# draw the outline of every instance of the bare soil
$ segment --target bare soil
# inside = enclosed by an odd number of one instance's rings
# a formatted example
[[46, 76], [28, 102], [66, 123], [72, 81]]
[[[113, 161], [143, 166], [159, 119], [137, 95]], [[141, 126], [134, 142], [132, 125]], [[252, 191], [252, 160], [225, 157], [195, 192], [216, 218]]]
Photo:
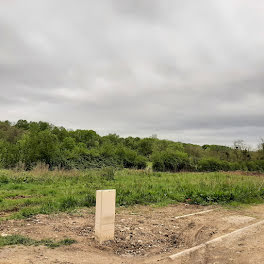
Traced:
[[237, 170], [239, 171], [233, 171], [223, 172], [231, 175], [241, 175], [252, 176], [256, 176], [263, 177], [264, 175], [264, 173], [262, 172], [255, 172], [245, 171], [241, 171]]
[[[43, 263], [72, 264], [87, 263], [91, 264], [112, 263], [118, 264], [145, 263], [168, 263], [167, 256], [215, 238], [256, 222], [264, 218], [264, 205], [234, 209], [230, 209], [219, 207], [207, 207], [185, 204], [180, 204], [161, 208], [146, 206], [139, 206], [128, 208], [118, 208], [116, 216], [115, 240], [106, 242], [101, 245], [94, 240], [94, 209], [82, 210], [71, 214], [41, 215], [25, 220], [12, 220], [0, 222], [0, 234], [20, 234], [37, 240], [50, 238], [54, 240], [69, 238], [75, 239], [77, 243], [70, 246], [64, 246], [54, 249], [50, 249], [43, 246], [35, 247], [16, 246], [0, 248], [0, 264], [14, 264]], [[227, 242], [217, 248], [209, 248], [204, 252], [198, 252], [182, 263], [264, 263], [264, 226], [261, 234], [250, 234], [237, 241]], [[214, 208], [214, 211], [199, 215], [195, 215], [177, 219], [175, 217], [202, 211]], [[252, 258], [256, 262], [250, 262]]]

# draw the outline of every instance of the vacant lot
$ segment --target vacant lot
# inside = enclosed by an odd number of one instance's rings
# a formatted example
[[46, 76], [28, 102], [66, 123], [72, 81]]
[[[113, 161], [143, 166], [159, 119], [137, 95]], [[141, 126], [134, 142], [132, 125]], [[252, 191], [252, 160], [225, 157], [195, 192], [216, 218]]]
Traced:
[[[24, 237], [28, 237], [36, 241], [45, 240], [61, 241], [65, 239], [76, 240], [75, 244], [52, 248], [44, 246], [26, 246], [20, 245], [0, 248], [0, 264], [28, 264], [32, 263], [43, 264], [57, 263], [62, 264], [77, 264], [81, 263], [92, 264], [112, 263], [117, 264], [170, 263], [166, 257], [173, 254], [254, 223], [264, 218], [264, 205], [231, 209], [227, 209], [220, 207], [207, 207], [185, 204], [179, 204], [174, 206], [168, 206], [160, 208], [148, 206], [135, 206], [117, 210], [115, 240], [99, 245], [94, 238], [94, 219], [93, 208], [80, 210], [74, 213], [62, 213], [53, 215], [39, 215], [28, 219], [1, 221], [0, 226], [0, 234], [8, 235], [19, 234]], [[217, 247], [209, 247], [204, 251], [198, 251], [189, 258], [177, 263], [206, 263], [210, 264], [221, 263], [263, 263], [264, 257], [263, 251], [264, 239], [263, 233], [264, 226], [258, 230], [254, 230], [250, 236], [241, 237], [237, 240], [225, 241]], [[183, 218], [177, 218], [177, 216], [203, 211], [209, 209], [215, 210], [200, 215], [194, 215]]]
[[[0, 172], [0, 213], [1, 217], [0, 228], [0, 245], [14, 245], [2, 247], [0, 251], [0, 264], [35, 263], [58, 263], [62, 264], [89, 263], [167, 263], [167, 256], [215, 238], [256, 222], [264, 218], [264, 205], [242, 206], [249, 204], [262, 203], [264, 196], [264, 175], [243, 175], [239, 173], [182, 173], [174, 174], [143, 171], [123, 170], [115, 172], [110, 169], [88, 171], [45, 171], [17, 172], [4, 170]], [[260, 236], [257, 243], [251, 236], [246, 236], [238, 241], [234, 241], [227, 246], [223, 245], [220, 250], [208, 247], [205, 252], [195, 254], [191, 259], [187, 259], [185, 263], [262, 263], [263, 259], [261, 246], [264, 242], [264, 237]], [[117, 192], [117, 210], [115, 240], [99, 245], [94, 238], [94, 219], [95, 189], [115, 188]], [[212, 209], [214, 210], [204, 214], [188, 216], [184, 218], [176, 217]], [[248, 250], [249, 244], [254, 242], [254, 249]], [[250, 252], [255, 252], [253, 257], [249, 258]]]

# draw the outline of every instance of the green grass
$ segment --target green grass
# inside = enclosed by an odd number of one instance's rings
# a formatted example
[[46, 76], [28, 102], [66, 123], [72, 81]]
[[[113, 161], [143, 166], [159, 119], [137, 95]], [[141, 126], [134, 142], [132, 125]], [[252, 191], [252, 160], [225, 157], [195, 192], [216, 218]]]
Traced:
[[55, 248], [60, 246], [69, 245], [70, 245], [76, 242], [75, 240], [70, 239], [66, 239], [56, 242], [50, 239], [42, 240], [36, 240], [26, 237], [19, 235], [9, 235], [11, 236], [0, 237], [0, 247], [12, 245], [16, 245], [33, 246], [37, 246], [42, 245], [46, 246], [50, 248]]
[[180, 173], [176, 174], [168, 173], [160, 173], [147, 171], [123, 170], [117, 171], [113, 173], [105, 170], [77, 171], [47, 171], [17, 172], [6, 170], [0, 170], [0, 210], [2, 218], [26, 218], [38, 214], [47, 214], [65, 211], [70, 211], [76, 208], [95, 206], [95, 191], [98, 189], [104, 189], [115, 188], [117, 191], [117, 206], [128, 206], [136, 204], [153, 204], [164, 205], [172, 203], [183, 202], [206, 205], [209, 204], [243, 204], [262, 203], [264, 200], [264, 177], [256, 176], [251, 176], [223, 173]]

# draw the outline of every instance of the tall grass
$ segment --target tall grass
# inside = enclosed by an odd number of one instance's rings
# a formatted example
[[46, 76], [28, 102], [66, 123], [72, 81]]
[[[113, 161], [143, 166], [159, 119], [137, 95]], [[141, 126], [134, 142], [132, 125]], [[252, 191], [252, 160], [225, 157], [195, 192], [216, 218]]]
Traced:
[[165, 204], [181, 202], [185, 202], [205, 205], [209, 204], [260, 203], [264, 201], [264, 177], [221, 173], [180, 173], [176, 174], [168, 173], [161, 173], [146, 171], [127, 170], [115, 171], [98, 170], [82, 171], [52, 171], [44, 170], [25, 172], [0, 170], [0, 216], [4, 217], [21, 218], [29, 217], [38, 214], [47, 214], [55, 212], [66, 211], [81, 207], [89, 207], [95, 205], [95, 191], [98, 189], [104, 189], [115, 188], [117, 191], [117, 205], [122, 206], [127, 206], [137, 204]]

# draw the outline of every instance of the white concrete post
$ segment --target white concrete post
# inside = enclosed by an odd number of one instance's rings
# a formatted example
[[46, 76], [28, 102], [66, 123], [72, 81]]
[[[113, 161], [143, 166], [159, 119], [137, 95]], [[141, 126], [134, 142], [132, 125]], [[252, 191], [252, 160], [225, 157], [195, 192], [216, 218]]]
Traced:
[[95, 227], [95, 234], [96, 240], [100, 243], [104, 242], [105, 241], [114, 239], [114, 230], [115, 212], [116, 190], [97, 190], [96, 193], [96, 206]]

